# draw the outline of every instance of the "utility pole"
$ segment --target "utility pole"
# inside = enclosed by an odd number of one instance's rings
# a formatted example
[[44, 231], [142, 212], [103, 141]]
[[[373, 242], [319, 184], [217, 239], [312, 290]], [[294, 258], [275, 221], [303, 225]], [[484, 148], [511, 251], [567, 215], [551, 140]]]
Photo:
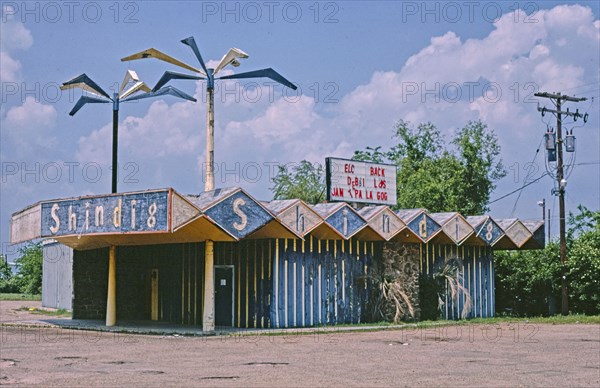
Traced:
[[[561, 293], [562, 297], [561, 304], [561, 311], [562, 315], [567, 315], [569, 310], [568, 303], [568, 288], [565, 271], [565, 265], [567, 257], [566, 236], [565, 196], [566, 181], [564, 177], [563, 156], [562, 119], [563, 115], [568, 117], [572, 117], [576, 120], [583, 117], [584, 123], [587, 122], [588, 114], [580, 114], [578, 109], [574, 112], [570, 112], [569, 109], [562, 111], [562, 102], [581, 102], [587, 100], [586, 98], [580, 98], [564, 95], [560, 93], [553, 93], [541, 92], [534, 95], [538, 97], [548, 98], [554, 102], [556, 110], [538, 107], [538, 111], [544, 116], [546, 112], [554, 113], [557, 117], [556, 140], [555, 144], [557, 168], [556, 178], [558, 185], [558, 189], [553, 189], [552, 193], [559, 196], [559, 223], [560, 245], [561, 277]], [[549, 146], [547, 137], [547, 150]]]

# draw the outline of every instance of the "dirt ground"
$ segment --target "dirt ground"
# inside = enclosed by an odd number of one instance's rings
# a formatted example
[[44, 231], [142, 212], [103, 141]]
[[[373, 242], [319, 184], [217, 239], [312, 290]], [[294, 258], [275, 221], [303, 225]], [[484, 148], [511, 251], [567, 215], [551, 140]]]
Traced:
[[[326, 333], [216, 337], [153, 336], [60, 329], [5, 326], [0, 327], [0, 384], [59, 386], [336, 386], [571, 386], [600, 386], [600, 325], [545, 325], [516, 323], [512, 325], [467, 325], [420, 330], [412, 329], [372, 332], [338, 332]], [[0, 307], [0, 322], [41, 318], [26, 311], [16, 311], [20, 306], [39, 307], [39, 302], [1, 302]]]

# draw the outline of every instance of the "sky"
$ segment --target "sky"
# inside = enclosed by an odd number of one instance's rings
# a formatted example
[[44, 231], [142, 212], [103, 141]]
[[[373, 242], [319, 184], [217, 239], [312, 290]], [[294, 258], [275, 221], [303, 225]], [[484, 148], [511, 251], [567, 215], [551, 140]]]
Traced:
[[[598, 2], [486, 2], [356, 1], [340, 2], [102, 1], [42, 2], [2, 1], [0, 28], [0, 75], [1, 81], [0, 134], [1, 188], [0, 237], [2, 252], [11, 256], [19, 249], [9, 242], [10, 215], [41, 200], [110, 192], [112, 117], [110, 104], [88, 104], [72, 117], [68, 115], [82, 92], [59, 90], [60, 84], [84, 72], [109, 93], [116, 91], [127, 70], [133, 70], [152, 88], [164, 71], [187, 71], [154, 59], [120, 62], [120, 58], [153, 47], [193, 66], [199, 66], [191, 50], [179, 41], [193, 35], [208, 67], [214, 67], [231, 46], [249, 53], [238, 68], [226, 67], [220, 75], [272, 67], [297, 85], [295, 92], [265, 79], [217, 82], [215, 93], [215, 183], [217, 187], [241, 186], [257, 199], [272, 200], [271, 180], [279, 163], [292, 165], [304, 159], [323, 164], [326, 157], [351, 158], [355, 150], [379, 146], [386, 151], [393, 143], [393, 125], [400, 119], [414, 123], [433, 122], [449, 142], [456, 131], [471, 120], [481, 120], [496, 133], [507, 173], [490, 197], [492, 201], [522, 187], [546, 172], [542, 139], [547, 127], [557, 125], [554, 116], [537, 112], [538, 105], [552, 108], [550, 101], [532, 96], [536, 92], [560, 92], [589, 100], [565, 105], [572, 111], [589, 112], [589, 122], [565, 120], [563, 128], [572, 130], [577, 140], [576, 152], [565, 156], [570, 165], [566, 195], [566, 211], [575, 211], [579, 203], [596, 210], [600, 209], [600, 26]], [[164, 97], [121, 104], [119, 120], [119, 192], [170, 187], [185, 194], [203, 192], [206, 112], [205, 82], [180, 80], [170, 84], [197, 98], [196, 103]], [[558, 234], [558, 198], [552, 195], [553, 180], [547, 176], [490, 205], [490, 215], [500, 218], [540, 219], [542, 211], [537, 202], [545, 198], [553, 236]]]

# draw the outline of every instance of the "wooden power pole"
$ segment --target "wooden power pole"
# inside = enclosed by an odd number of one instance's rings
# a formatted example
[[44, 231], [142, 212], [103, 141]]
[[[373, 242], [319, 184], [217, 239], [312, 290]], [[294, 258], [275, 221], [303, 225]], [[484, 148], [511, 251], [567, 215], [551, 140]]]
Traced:
[[580, 114], [578, 110], [571, 112], [568, 110], [562, 111], [562, 102], [581, 102], [586, 100], [586, 98], [580, 98], [564, 95], [560, 93], [553, 93], [541, 92], [534, 95], [540, 97], [547, 98], [553, 101], [557, 109], [537, 108], [544, 116], [546, 112], [555, 114], [557, 118], [556, 137], [556, 156], [557, 168], [556, 177], [558, 190], [553, 190], [553, 194], [559, 195], [559, 223], [560, 245], [561, 277], [561, 313], [566, 316], [569, 312], [568, 301], [568, 287], [565, 270], [565, 265], [567, 258], [566, 235], [565, 196], [566, 181], [564, 177], [563, 154], [562, 121], [563, 116], [572, 116], [576, 120], [583, 117], [584, 122], [587, 122], [587, 114]]

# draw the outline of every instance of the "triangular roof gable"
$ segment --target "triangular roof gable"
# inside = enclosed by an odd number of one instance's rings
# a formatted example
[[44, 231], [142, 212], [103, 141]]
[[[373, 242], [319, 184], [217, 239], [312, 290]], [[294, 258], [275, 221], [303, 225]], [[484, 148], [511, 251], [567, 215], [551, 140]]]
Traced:
[[522, 221], [523, 225], [533, 234], [533, 238], [526, 242], [522, 247], [533, 248], [543, 248], [545, 245], [545, 225], [543, 221]]
[[175, 191], [172, 191], [171, 198], [171, 216], [172, 230], [175, 231], [192, 221], [198, 217], [202, 214], [200, 210], [186, 198], [180, 194]]
[[408, 228], [412, 230], [416, 236], [424, 242], [428, 241], [442, 230], [440, 225], [432, 219], [425, 209], [412, 209], [410, 210], [401, 210], [395, 213], [406, 223]]
[[263, 205], [275, 215], [276, 219], [288, 229], [300, 238], [303, 238], [314, 229], [324, 222], [323, 218], [312, 209], [303, 201], [296, 199], [294, 200], [276, 200], [269, 202], [264, 202]]
[[368, 224], [349, 204], [340, 202], [340, 203], [317, 204], [312, 207], [321, 217], [325, 218], [325, 223], [329, 226], [345, 239], [348, 239], [357, 233]]
[[460, 245], [466, 241], [474, 232], [473, 228], [461, 214], [457, 212], [449, 212], [445, 213], [435, 213], [431, 214], [431, 217], [442, 226], [443, 233], [453, 242], [458, 245]]
[[481, 240], [488, 246], [492, 246], [502, 238], [505, 234], [502, 228], [489, 216], [471, 216], [466, 219], [473, 227], [475, 230], [476, 236]]
[[512, 223], [512, 225], [505, 230], [506, 234], [516, 246], [517, 248], [521, 248], [533, 235], [523, 224], [522, 222], [517, 220], [516, 222]]
[[388, 241], [403, 230], [407, 225], [387, 206], [370, 206], [359, 210], [359, 214], [366, 220], [369, 226], [373, 230], [384, 239]]
[[198, 204], [206, 206], [204, 212], [207, 217], [237, 239], [241, 239], [256, 231], [274, 219], [273, 215], [261, 204], [250, 196], [241, 188], [226, 189], [215, 195], [208, 193], [205, 197], [200, 196]]

